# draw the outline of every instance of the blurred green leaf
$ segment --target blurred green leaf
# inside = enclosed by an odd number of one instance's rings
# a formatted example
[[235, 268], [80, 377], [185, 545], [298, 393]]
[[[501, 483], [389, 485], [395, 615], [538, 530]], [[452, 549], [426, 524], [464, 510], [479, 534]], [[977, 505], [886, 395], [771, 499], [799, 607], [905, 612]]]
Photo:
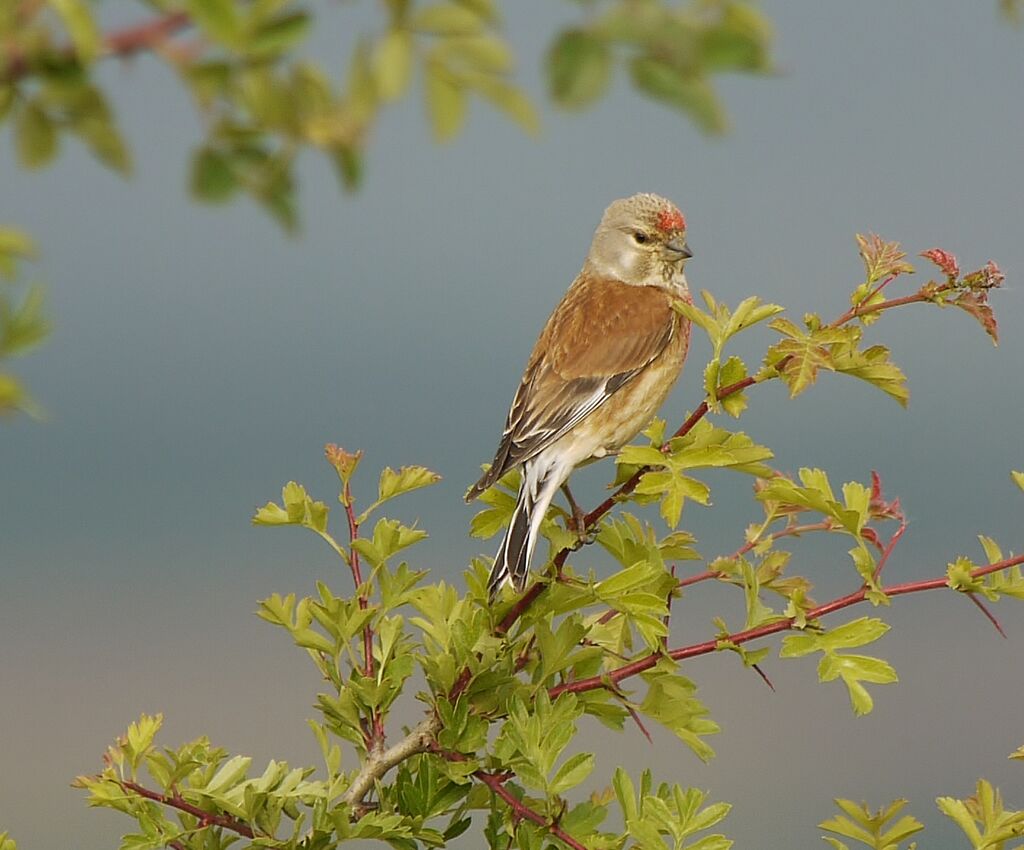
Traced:
[[246, 45], [248, 53], [259, 56], [276, 56], [293, 49], [307, 37], [312, 23], [310, 16], [304, 12], [294, 12], [260, 23]]
[[476, 9], [454, 2], [441, 2], [422, 7], [410, 18], [409, 25], [412, 29], [439, 36], [459, 36], [474, 35], [480, 32], [484, 25], [484, 20]]
[[436, 62], [428, 62], [425, 68], [426, 78], [425, 83], [428, 114], [435, 139], [441, 142], [449, 141], [458, 133], [464, 123], [466, 110], [466, 98], [462, 87], [458, 84], [445, 67]]
[[193, 155], [190, 182], [190, 189], [194, 196], [204, 201], [217, 203], [229, 200], [237, 191], [239, 184], [229, 159], [223, 152], [210, 148], [202, 148]]
[[99, 53], [102, 45], [101, 37], [92, 13], [87, 3], [82, 0], [48, 0], [49, 4], [55, 9], [61, 17], [67, 29], [75, 48], [76, 57], [82, 62], [87, 64], [93, 61]]
[[631, 76], [635, 87], [653, 98], [687, 113], [701, 129], [708, 133], [715, 134], [723, 133], [727, 128], [726, 118], [715, 93], [706, 78], [682, 71], [665, 61], [647, 56], [637, 56], [630, 63]]
[[36, 101], [30, 101], [15, 112], [14, 135], [16, 150], [20, 164], [31, 169], [43, 167], [53, 159], [58, 149], [58, 137], [55, 125], [46, 113]]
[[413, 39], [409, 32], [402, 30], [391, 30], [383, 36], [374, 49], [373, 60], [374, 74], [381, 99], [385, 102], [391, 102], [402, 96], [408, 87], [411, 76], [413, 56]]
[[552, 97], [559, 105], [569, 108], [582, 108], [589, 105], [603, 95], [610, 81], [612, 61], [611, 51], [607, 42], [582, 30], [571, 30], [561, 34], [551, 47], [547, 57], [548, 86]]
[[235, 0], [185, 0], [186, 8], [205, 33], [221, 44], [231, 47], [238, 44], [242, 31], [242, 23]]

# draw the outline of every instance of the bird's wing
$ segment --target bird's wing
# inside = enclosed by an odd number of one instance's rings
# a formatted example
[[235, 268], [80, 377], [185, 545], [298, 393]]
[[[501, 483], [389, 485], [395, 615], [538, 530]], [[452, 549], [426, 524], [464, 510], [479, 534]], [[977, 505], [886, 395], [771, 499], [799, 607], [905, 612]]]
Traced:
[[549, 319], [534, 348], [508, 414], [505, 430], [493, 464], [466, 496], [470, 500], [492, 484], [509, 469], [532, 458], [570, 430], [652, 362], [671, 341], [677, 322], [667, 294], [659, 288], [636, 286], [581, 275]]

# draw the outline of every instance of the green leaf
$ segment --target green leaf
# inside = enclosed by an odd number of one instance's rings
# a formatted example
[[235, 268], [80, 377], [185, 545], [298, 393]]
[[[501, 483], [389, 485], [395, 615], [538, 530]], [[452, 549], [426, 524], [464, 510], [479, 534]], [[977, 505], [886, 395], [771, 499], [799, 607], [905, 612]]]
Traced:
[[49, 4], [56, 9], [68, 31], [75, 49], [76, 58], [84, 64], [92, 62], [98, 54], [102, 46], [100, 33], [89, 7], [84, 0], [49, 0]]
[[372, 539], [358, 538], [353, 542], [353, 548], [367, 559], [373, 567], [377, 567], [383, 564], [396, 553], [427, 538], [427, 533], [420, 529], [405, 526], [395, 520], [381, 518], [375, 525]]
[[443, 65], [435, 61], [428, 61], [425, 70], [426, 102], [431, 125], [435, 139], [441, 142], [449, 141], [459, 132], [465, 120], [466, 98], [462, 88]]
[[199, 149], [193, 156], [190, 179], [190, 189], [194, 196], [201, 200], [214, 203], [224, 202], [231, 198], [239, 187], [239, 182], [228, 156], [217, 150], [208, 147]]
[[980, 848], [984, 846], [982, 837], [969, 810], [963, 801], [949, 797], [940, 797], [935, 800], [939, 810], [957, 824], [965, 834], [974, 848]]
[[582, 783], [592, 771], [595, 763], [595, 756], [590, 753], [578, 753], [566, 761], [557, 771], [549, 784], [549, 792], [553, 794], [559, 794]]
[[838, 372], [851, 375], [874, 385], [906, 407], [909, 400], [909, 391], [906, 385], [906, 375], [891, 361], [889, 349], [881, 345], [876, 345], [862, 351], [857, 350], [854, 343], [835, 345], [831, 352], [831, 368]]
[[1024, 492], [1024, 472], [1016, 471], [1011, 471], [1011, 476], [1015, 484]]
[[815, 652], [859, 647], [874, 642], [888, 632], [890, 626], [878, 618], [862, 617], [820, 634], [808, 633], [784, 636], [780, 653], [781, 658], [804, 656]]
[[636, 794], [634, 785], [628, 773], [621, 767], [616, 767], [612, 780], [612, 784], [624, 817], [627, 821], [635, 819], [637, 815]]
[[309, 32], [312, 23], [309, 15], [304, 12], [293, 12], [261, 23], [252, 34], [246, 45], [247, 52], [258, 57], [274, 57], [294, 48], [305, 39]]
[[549, 89], [553, 100], [561, 106], [572, 109], [586, 107], [602, 96], [607, 89], [611, 73], [611, 49], [606, 41], [582, 30], [570, 30], [561, 34], [550, 48], [547, 58], [547, 73]]
[[132, 166], [131, 155], [104, 102], [101, 107], [75, 118], [70, 127], [88, 146], [95, 157], [104, 164], [123, 175], [130, 174]]
[[227, 761], [217, 772], [202, 790], [205, 794], [213, 795], [220, 794], [230, 789], [243, 780], [252, 761], [251, 757], [235, 756]]
[[354, 147], [347, 145], [337, 145], [329, 150], [332, 162], [345, 190], [352, 191], [359, 188], [362, 184], [363, 172], [363, 159], [360, 151]]
[[715, 134], [723, 133], [727, 128], [727, 122], [716, 95], [706, 78], [683, 72], [668, 62], [648, 56], [637, 56], [629, 64], [634, 85], [644, 93], [684, 112], [705, 132]]
[[535, 136], [540, 130], [540, 119], [531, 101], [524, 91], [501, 80], [488, 76], [466, 77], [466, 81], [483, 97], [515, 121], [524, 131]]
[[387, 32], [376, 45], [373, 54], [372, 62], [379, 95], [384, 102], [393, 102], [405, 93], [411, 77], [413, 54], [413, 40], [411, 34], [405, 30], [395, 29]]
[[476, 34], [482, 30], [484, 21], [477, 11], [460, 4], [451, 2], [443, 2], [421, 7], [410, 20], [409, 25], [411, 29], [441, 36], [463, 36]]
[[36, 256], [36, 250], [34, 241], [27, 233], [18, 229], [9, 227], [0, 227], [0, 257], [32, 258]]
[[442, 479], [440, 475], [422, 466], [401, 467], [397, 472], [388, 466], [381, 472], [378, 489], [378, 504], [414, 490], [433, 485]]
[[499, 39], [485, 34], [475, 36], [449, 37], [437, 46], [437, 55], [443, 57], [446, 62], [460, 64], [473, 71], [492, 73], [506, 73], [513, 68], [513, 56], [507, 44]]
[[53, 122], [39, 104], [35, 101], [31, 101], [15, 112], [14, 131], [14, 138], [18, 159], [21, 165], [31, 169], [43, 167], [53, 159], [58, 149], [58, 138], [56, 128]]
[[825, 346], [840, 339], [843, 335], [827, 332], [819, 332], [805, 333], [787, 319], [780, 318], [771, 323], [770, 327], [784, 334], [787, 338], [769, 348], [764, 361], [767, 367], [778, 369], [781, 377], [790, 389], [790, 397], [794, 398], [814, 383], [820, 369], [835, 370], [831, 354]]
[[235, 0], [186, 0], [186, 7], [191, 16], [206, 34], [223, 45], [231, 47], [238, 44], [242, 31], [242, 26]]
[[[736, 356], [732, 356], [718, 369], [717, 378], [718, 386], [716, 390], [716, 398], [721, 389], [728, 387], [741, 381], [747, 377], [746, 367], [742, 360]], [[738, 418], [747, 407], [747, 400], [746, 393], [739, 390], [719, 399], [722, 407], [729, 415]]]
[[717, 834], [713, 834], [701, 838], [694, 842], [687, 845], [687, 850], [728, 850], [733, 846], [734, 842], [723, 835]]

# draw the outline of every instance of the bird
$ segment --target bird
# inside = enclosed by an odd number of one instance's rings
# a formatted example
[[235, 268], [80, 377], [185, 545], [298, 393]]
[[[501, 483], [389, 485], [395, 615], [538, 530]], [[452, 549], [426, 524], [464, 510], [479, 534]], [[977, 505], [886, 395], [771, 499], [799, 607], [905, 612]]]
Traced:
[[577, 466], [616, 453], [648, 424], [663, 403], [682, 370], [689, 349], [690, 322], [672, 307], [674, 300], [692, 302], [683, 268], [692, 255], [686, 240], [686, 219], [674, 203], [656, 194], [642, 193], [610, 203], [601, 219], [581, 270], [547, 321], [531, 353], [512, 403], [494, 460], [464, 497], [469, 503], [514, 467], [522, 466], [521, 486], [510, 520], [487, 581], [491, 601], [506, 581], [519, 593], [525, 589], [540, 528], [551, 501]]

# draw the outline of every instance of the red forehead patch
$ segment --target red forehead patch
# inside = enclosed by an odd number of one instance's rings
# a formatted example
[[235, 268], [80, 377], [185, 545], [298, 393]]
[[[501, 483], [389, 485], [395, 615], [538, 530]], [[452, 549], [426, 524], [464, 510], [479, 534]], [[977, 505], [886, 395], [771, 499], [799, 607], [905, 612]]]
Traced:
[[686, 226], [685, 220], [682, 214], [676, 208], [666, 208], [659, 212], [657, 218], [657, 227], [664, 232], [669, 232], [685, 230]]

